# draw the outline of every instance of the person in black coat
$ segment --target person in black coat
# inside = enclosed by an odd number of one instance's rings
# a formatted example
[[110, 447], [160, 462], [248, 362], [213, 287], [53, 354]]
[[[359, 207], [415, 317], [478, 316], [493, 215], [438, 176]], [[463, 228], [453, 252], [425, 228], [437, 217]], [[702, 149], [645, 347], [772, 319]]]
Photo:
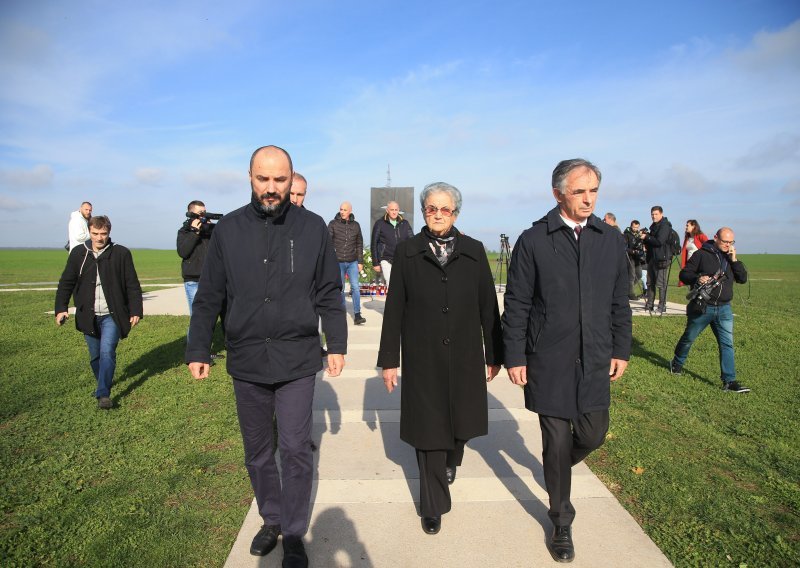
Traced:
[[733, 336], [734, 316], [730, 304], [734, 294], [734, 282], [741, 284], [747, 282], [747, 270], [743, 263], [737, 259], [733, 229], [722, 227], [717, 231], [712, 241], [707, 241], [691, 257], [679, 274], [681, 282], [694, 287], [694, 292], [704, 291], [706, 296], [701, 303], [699, 294], [687, 305], [687, 321], [685, 330], [674, 350], [674, 357], [670, 363], [670, 372], [680, 375], [694, 341], [705, 328], [710, 325], [718, 344], [720, 364], [720, 375], [723, 391], [739, 393], [747, 393], [751, 390], [737, 381], [735, 368]]
[[647, 274], [647, 289], [645, 303], [645, 309], [651, 313], [654, 309], [656, 291], [658, 291], [658, 313], [663, 314], [666, 310], [668, 274], [672, 256], [668, 243], [672, 227], [670, 221], [663, 214], [663, 208], [657, 205], [651, 208], [651, 218], [653, 222], [650, 227], [649, 232], [645, 234], [644, 241], [647, 248], [646, 252]]
[[192, 200], [187, 207], [187, 217], [190, 213], [193, 217], [186, 220], [178, 231], [176, 240], [177, 252], [182, 259], [181, 268], [190, 317], [192, 313], [192, 307], [210, 241], [215, 225], [205, 218], [206, 212], [205, 204], [198, 200]]
[[488, 434], [488, 419], [486, 383], [496, 376], [502, 362], [502, 337], [495, 289], [484, 247], [480, 242], [458, 232], [453, 225], [461, 207], [461, 194], [454, 186], [440, 182], [425, 187], [420, 196], [426, 226], [420, 234], [398, 244], [394, 257], [392, 283], [386, 302], [378, 361], [387, 390], [391, 393], [396, 385], [402, 356], [402, 380], [400, 438], [416, 449], [420, 475], [420, 508], [423, 530], [432, 535], [440, 531], [441, 515], [451, 510], [451, 500], [448, 485], [454, 481], [457, 466], [461, 464], [465, 444], [469, 439]]
[[387, 204], [385, 215], [376, 221], [373, 227], [371, 239], [372, 265], [375, 272], [382, 274], [388, 288], [390, 281], [392, 264], [396, 248], [399, 243], [414, 236], [410, 223], [400, 215], [400, 207], [396, 201], [391, 201]]
[[113, 406], [110, 395], [116, 364], [116, 348], [119, 340], [126, 337], [143, 316], [142, 293], [130, 251], [124, 247], [110, 241], [111, 222], [106, 216], [90, 217], [88, 224], [90, 239], [71, 250], [64, 270], [59, 281], [55, 301], [55, 321], [60, 326], [68, 319], [68, 304], [72, 296], [76, 309], [76, 328], [83, 333], [90, 353], [90, 365], [97, 381], [96, 396], [99, 408], [108, 410]]
[[575, 558], [570, 528], [576, 513], [570, 501], [571, 468], [603, 443], [609, 424], [610, 382], [619, 379], [626, 369], [631, 349], [631, 315], [625, 243], [620, 231], [602, 222], [593, 214], [601, 177], [599, 169], [586, 160], [575, 159], [559, 162], [552, 175], [552, 191], [558, 205], [519, 237], [513, 250], [505, 295], [503, 322], [505, 364], [513, 384], [524, 385], [525, 407], [539, 414], [543, 443], [543, 469], [550, 502], [549, 515], [555, 528], [547, 546], [556, 561], [567, 562]]
[[[319, 350], [318, 316], [328, 340], [328, 375], [337, 377], [343, 369], [347, 342], [347, 325], [341, 299], [341, 283], [335, 253], [323, 218], [290, 202], [293, 169], [288, 152], [275, 146], [266, 146], [254, 151], [250, 161], [251, 202], [221, 218], [214, 231], [194, 303], [185, 358], [193, 378], [204, 379], [209, 375], [210, 350], [215, 320], [227, 298], [226, 321], [227, 372], [231, 375], [245, 454], [245, 462], [264, 524], [254, 538], [250, 550], [253, 555], [267, 555], [276, 545], [279, 535], [283, 534], [284, 566], [307, 566], [307, 560], [302, 539], [308, 528], [313, 472], [313, 456], [311, 446], [312, 406], [316, 374], [323, 368]], [[281, 467], [279, 472], [273, 450], [274, 416], [278, 418]]]

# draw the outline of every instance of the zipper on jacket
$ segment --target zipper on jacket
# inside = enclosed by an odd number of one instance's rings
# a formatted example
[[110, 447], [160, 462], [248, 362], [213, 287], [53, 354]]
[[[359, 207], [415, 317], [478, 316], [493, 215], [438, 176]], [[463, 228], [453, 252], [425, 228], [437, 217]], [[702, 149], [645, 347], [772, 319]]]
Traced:
[[293, 239], [290, 239], [290, 270], [293, 274], [294, 270], [293, 248]]

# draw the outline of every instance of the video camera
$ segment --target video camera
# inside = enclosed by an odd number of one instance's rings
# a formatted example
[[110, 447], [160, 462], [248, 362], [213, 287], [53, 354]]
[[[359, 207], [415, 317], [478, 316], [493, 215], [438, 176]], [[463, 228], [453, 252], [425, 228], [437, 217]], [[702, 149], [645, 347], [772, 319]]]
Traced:
[[703, 305], [711, 300], [711, 293], [720, 286], [722, 282], [726, 277], [724, 273], [718, 271], [703, 284], [698, 285], [691, 290], [686, 296], [687, 300]]
[[222, 218], [224, 214], [206, 212], [203, 216], [193, 212], [186, 212], [186, 217], [190, 220], [200, 219], [201, 223], [205, 223], [218, 220]]

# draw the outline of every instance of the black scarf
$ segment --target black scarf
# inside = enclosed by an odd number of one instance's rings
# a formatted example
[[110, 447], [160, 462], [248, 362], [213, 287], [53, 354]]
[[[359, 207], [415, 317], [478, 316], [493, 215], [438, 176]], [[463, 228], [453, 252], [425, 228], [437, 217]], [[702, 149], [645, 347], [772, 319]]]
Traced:
[[422, 231], [428, 240], [431, 250], [442, 267], [451, 259], [455, 249], [458, 231], [453, 225], [446, 235], [440, 236], [435, 235], [425, 226]]

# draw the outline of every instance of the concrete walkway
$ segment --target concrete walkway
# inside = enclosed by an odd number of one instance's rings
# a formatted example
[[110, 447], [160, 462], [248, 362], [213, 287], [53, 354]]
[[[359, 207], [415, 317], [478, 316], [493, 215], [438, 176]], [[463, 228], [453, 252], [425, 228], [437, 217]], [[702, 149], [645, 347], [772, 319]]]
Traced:
[[[375, 366], [384, 304], [384, 298], [362, 300], [362, 312], [368, 323], [354, 327], [350, 303], [348, 356], [343, 374], [338, 378], [317, 377], [314, 405], [313, 439], [317, 446], [310, 526], [305, 541], [311, 566], [319, 568], [348, 567], [506, 567], [555, 565], [544, 544], [551, 531], [541, 464], [541, 436], [536, 415], [524, 409], [522, 391], [510, 382], [504, 370], [489, 386], [489, 435], [470, 441], [452, 489], [453, 511], [443, 516], [441, 533], [433, 537], [422, 532], [417, 511], [419, 483], [414, 450], [399, 439], [400, 389], [389, 395]], [[578, 464], [573, 471], [573, 503], [578, 513], [572, 530], [577, 553], [573, 566], [611, 567], [626, 566], [671, 566], [667, 559], [586, 465]], [[280, 567], [283, 552], [281, 546], [264, 558], [249, 555], [250, 542], [262, 524], [254, 501], [224, 567]], [[145, 314], [188, 314], [182, 287], [147, 293]], [[681, 305], [670, 305], [670, 313], [684, 313]]]

